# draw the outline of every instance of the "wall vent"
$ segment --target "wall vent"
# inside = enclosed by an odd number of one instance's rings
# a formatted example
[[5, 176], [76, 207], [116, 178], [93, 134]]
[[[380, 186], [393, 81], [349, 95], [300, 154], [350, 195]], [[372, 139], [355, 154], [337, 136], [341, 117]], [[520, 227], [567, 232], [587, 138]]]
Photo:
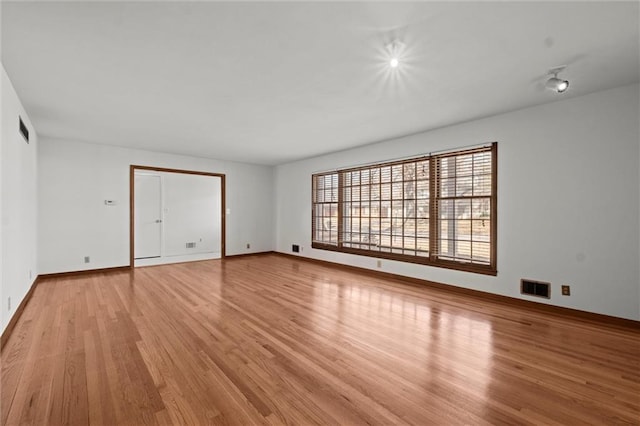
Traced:
[[194, 242], [187, 242], [186, 244], [186, 248], [194, 248], [196, 247], [196, 243]]
[[298, 253], [300, 251], [299, 249], [299, 245], [293, 244], [292, 247], [292, 252]]
[[28, 144], [29, 142], [29, 132], [26, 126], [20, 116], [19, 117], [19, 129], [20, 133], [23, 137]]
[[534, 296], [546, 298], [550, 298], [550, 283], [531, 280], [525, 279], [521, 279], [521, 294], [531, 295]]

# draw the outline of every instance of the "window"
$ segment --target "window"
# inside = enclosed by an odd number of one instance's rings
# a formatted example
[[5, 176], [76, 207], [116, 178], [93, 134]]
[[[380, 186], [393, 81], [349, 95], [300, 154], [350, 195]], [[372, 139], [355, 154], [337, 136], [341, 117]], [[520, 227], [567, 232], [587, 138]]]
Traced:
[[338, 174], [336, 173], [314, 175], [313, 226], [312, 224], [314, 240], [320, 241], [324, 244], [337, 246], [338, 240]]
[[313, 174], [312, 227], [312, 247], [317, 248], [496, 275], [496, 178], [497, 142], [489, 146], [349, 169]]

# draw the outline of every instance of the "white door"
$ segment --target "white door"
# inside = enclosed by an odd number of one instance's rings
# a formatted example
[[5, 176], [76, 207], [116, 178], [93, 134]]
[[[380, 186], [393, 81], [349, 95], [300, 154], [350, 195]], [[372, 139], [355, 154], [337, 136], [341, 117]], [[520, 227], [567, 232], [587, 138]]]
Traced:
[[161, 179], [160, 175], [139, 174], [135, 174], [134, 191], [135, 196], [134, 203], [134, 258], [137, 259], [157, 257], [161, 256], [162, 211], [161, 196]]

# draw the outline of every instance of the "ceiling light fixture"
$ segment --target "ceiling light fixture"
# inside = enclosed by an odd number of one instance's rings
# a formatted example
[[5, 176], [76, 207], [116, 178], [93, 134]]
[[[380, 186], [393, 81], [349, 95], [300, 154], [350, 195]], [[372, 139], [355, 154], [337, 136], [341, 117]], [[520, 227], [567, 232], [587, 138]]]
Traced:
[[389, 61], [389, 66], [392, 68], [397, 68], [400, 64], [401, 54], [404, 48], [404, 44], [397, 40], [393, 41], [386, 46], [390, 56]]
[[557, 75], [560, 72], [564, 70], [565, 66], [561, 66], [550, 70], [548, 73], [554, 75], [548, 79], [545, 85], [548, 89], [552, 90], [558, 93], [563, 93], [568, 89], [569, 85], [569, 81], [558, 78]]

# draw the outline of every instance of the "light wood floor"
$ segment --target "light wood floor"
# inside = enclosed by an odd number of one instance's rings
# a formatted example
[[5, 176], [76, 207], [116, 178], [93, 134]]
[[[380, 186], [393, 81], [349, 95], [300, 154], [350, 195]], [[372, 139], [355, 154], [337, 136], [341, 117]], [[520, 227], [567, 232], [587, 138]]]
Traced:
[[120, 272], [41, 281], [2, 353], [1, 419], [3, 424], [190, 424], [415, 424], [419, 425], [442, 424], [631, 424], [640, 422], [640, 332], [553, 316], [458, 294], [404, 283], [271, 254], [267, 255], [135, 269], [132, 273]]

